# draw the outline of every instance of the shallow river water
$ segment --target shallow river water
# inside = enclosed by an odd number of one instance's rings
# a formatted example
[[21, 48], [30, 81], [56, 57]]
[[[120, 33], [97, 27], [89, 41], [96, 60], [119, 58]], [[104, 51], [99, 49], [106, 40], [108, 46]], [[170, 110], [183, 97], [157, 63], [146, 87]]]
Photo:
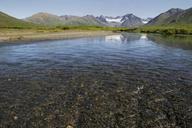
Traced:
[[184, 36], [166, 36], [138, 34], [122, 33], [121, 35], [117, 35], [101, 37], [90, 37], [86, 38], [39, 42], [29, 43], [19, 43], [15, 44], [11, 43], [4, 43], [0, 44], [0, 127], [5, 128], [26, 128], [31, 127], [44, 128], [68, 128], [72, 127], [77, 128], [145, 128], [192, 128], [192, 37]]

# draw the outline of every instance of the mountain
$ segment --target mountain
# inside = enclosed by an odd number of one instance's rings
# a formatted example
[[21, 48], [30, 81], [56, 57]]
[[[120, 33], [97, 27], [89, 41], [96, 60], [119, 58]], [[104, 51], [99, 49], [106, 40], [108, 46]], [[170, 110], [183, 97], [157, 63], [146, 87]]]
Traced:
[[33, 24], [29, 23], [26, 22], [21, 20], [8, 15], [2, 12], [0, 12], [0, 27], [3, 28], [12, 28], [10, 27], [14, 28], [12, 27], [17, 28], [21, 28], [22, 26], [22, 28], [26, 27], [30, 27], [35, 26]]
[[114, 17], [108, 16], [104, 16], [102, 15], [98, 17], [92, 16], [94, 15], [79, 16], [75, 16], [67, 15], [59, 16], [51, 14], [45, 13], [39, 13], [32, 15], [32, 16], [25, 19], [25, 21], [26, 21], [38, 24], [48, 25], [52, 25], [57, 26], [57, 25], [74, 26], [102, 26], [121, 27], [137, 27], [142, 25], [146, 23], [144, 22], [149, 22], [144, 20], [132, 14], [128, 14], [123, 16], [118, 16]]
[[102, 15], [98, 17], [95, 17], [100, 21], [106, 23], [107, 23], [106, 17]]
[[121, 25], [121, 21], [122, 17], [120, 16], [115, 17], [109, 16], [105, 16], [101, 15], [98, 19], [99, 20], [106, 23], [108, 26], [115, 27], [120, 27]]
[[107, 25], [106, 23], [99, 20], [95, 17], [91, 15], [87, 15], [82, 17], [78, 16], [69, 16], [65, 15], [67, 16], [61, 16], [61, 18], [63, 22], [64, 25], [79, 26], [83, 25], [86, 26], [86, 25], [89, 26], [107, 26]]
[[167, 20], [168, 23], [172, 23], [187, 24], [192, 24], [192, 8], [189, 8], [189, 9], [181, 11], [181, 12], [174, 15], [170, 16]]
[[38, 24], [49, 25], [57, 26], [58, 25], [75, 26], [81, 26], [85, 25], [90, 26], [106, 26], [106, 24], [101, 22], [102, 21], [97, 20], [97, 18], [93, 16], [89, 15], [81, 17], [79, 16], [71, 16], [69, 15], [59, 16], [47, 13], [41, 13], [43, 12], [39, 13], [38, 13], [32, 16], [25, 19], [27, 21]]
[[43, 12], [35, 14], [23, 20], [18, 19], [8, 15], [2, 12], [0, 12], [0, 27], [27, 27], [38, 26], [34, 24], [57, 26], [61, 25], [68, 26], [101, 26], [122, 27], [138, 27], [146, 24], [147, 26], [150, 25], [159, 25], [180, 24], [192, 24], [192, 8], [191, 8], [184, 10], [177, 8], [173, 8], [163, 13], [152, 19], [152, 18], [143, 19], [138, 17], [133, 14], [127, 14], [123, 16], [115, 16], [117, 17], [109, 16], [104, 16], [102, 15], [98, 17], [92, 16], [94, 15], [79, 16], [75, 16], [67, 15], [59, 16]]
[[121, 20], [122, 23], [121, 26], [126, 27], [136, 27], [144, 25], [143, 24], [142, 19], [132, 14], [126, 14], [128, 15], [124, 15]]
[[122, 27], [137, 27], [143, 25], [147, 23], [151, 20], [151, 18], [143, 19], [136, 16], [132, 14], [127, 14], [123, 16], [110, 17], [112, 16], [105, 16], [101, 15], [100, 17], [96, 17], [100, 20], [109, 24], [109, 25], [115, 27], [113, 26]]
[[47, 13], [42, 12], [35, 14], [30, 17], [29, 17], [23, 20], [37, 24], [46, 25], [56, 25], [63, 24], [63, 23], [59, 16]]
[[176, 16], [177, 16], [184, 11], [184, 10], [177, 8], [173, 8], [169, 10], [163, 13], [162, 13], [153, 19], [149, 21], [150, 22], [146, 25], [159, 25], [166, 24], [170, 23], [175, 20], [176, 22], [177, 18]]

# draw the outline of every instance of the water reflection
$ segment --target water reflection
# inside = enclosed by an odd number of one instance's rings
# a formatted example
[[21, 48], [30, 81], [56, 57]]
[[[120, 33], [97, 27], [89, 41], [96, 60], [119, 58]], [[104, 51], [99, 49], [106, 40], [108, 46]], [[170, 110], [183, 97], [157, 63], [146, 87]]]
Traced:
[[106, 42], [109, 42], [114, 41], [112, 42], [117, 41], [121, 41], [123, 37], [123, 36], [119, 34], [120, 35], [116, 35], [106, 36], [105, 39]]
[[140, 40], [141, 36], [140, 34], [128, 33], [122, 33], [123, 39], [122, 37], [122, 42], [131, 42], [135, 41]]
[[141, 38], [139, 39], [148, 39], [147, 36], [147, 34], [141, 34]]
[[108, 42], [127, 42], [128, 43], [129, 42], [136, 41], [140, 39], [146, 39], [146, 37], [147, 39], [146, 34], [141, 34], [143, 35], [138, 34], [128, 33], [122, 33], [122, 34], [107, 36], [105, 37], [105, 41]]
[[164, 45], [177, 48], [181, 48], [187, 50], [192, 50], [192, 36], [183, 36], [185, 35], [181, 36], [183, 35], [178, 36], [180, 35], [174, 36], [169, 36], [161, 35], [149, 34], [147, 35], [148, 39], [161, 45]]
[[123, 34], [108, 36], [106, 36], [105, 39], [106, 42], [113, 42], [124, 43], [128, 43], [136, 41], [149, 40], [160, 45], [165, 45], [170, 47], [179, 48], [187, 50], [191, 50], [192, 48], [192, 36], [186, 36], [182, 35], [172, 36], [169, 35], [169, 36], [154, 34], [142, 34], [126, 33], [121, 33]]

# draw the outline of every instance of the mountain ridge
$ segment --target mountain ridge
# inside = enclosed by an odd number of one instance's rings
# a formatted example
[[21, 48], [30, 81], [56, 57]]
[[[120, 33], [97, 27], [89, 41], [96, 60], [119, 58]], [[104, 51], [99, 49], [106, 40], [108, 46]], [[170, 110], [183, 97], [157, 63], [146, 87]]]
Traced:
[[143, 25], [143, 19], [138, 17], [133, 14], [128, 14], [121, 16], [111, 17], [113, 16], [102, 16], [104, 15], [98, 16], [89, 15], [83, 16], [79, 16], [65, 15], [59, 16], [47, 13], [41, 13], [43, 12], [32, 15], [32, 16], [25, 19], [23, 20], [30, 22], [39, 24], [50, 25], [55, 25], [78, 26], [82, 25], [93, 26], [103, 26], [120, 27], [137, 27]]
[[50, 13], [40, 12], [35, 14], [30, 17], [25, 18], [24, 20], [30, 22], [38, 24], [48, 25], [55, 26], [63, 25], [70, 26], [78, 26], [82, 25], [93, 26], [91, 25], [96, 26], [104, 26], [104, 24], [103, 24], [95, 18], [91, 17], [93, 16], [87, 15], [82, 17], [78, 16], [66, 15], [58, 16]]
[[177, 8], [173, 8], [169, 10], [163, 13], [162, 13], [150, 21], [147, 25], [163, 25], [176, 24], [180, 23], [178, 24], [192, 24], [192, 8], [187, 9], [185, 10]]
[[41, 25], [50, 26], [87, 26], [116, 27], [120, 27], [131, 28], [143, 26], [156, 26], [161, 25], [188, 24], [192, 24], [192, 8], [187, 9], [185, 10], [177, 8], [172, 8], [167, 11], [160, 14], [154, 18], [147, 18], [145, 19], [138, 17], [131, 13], [121, 16], [106, 16], [102, 15], [98, 16], [90, 15], [80, 16], [68, 15], [64, 15], [58, 16], [50, 13], [44, 12], [40, 12], [21, 20], [8, 15], [0, 11], [0, 27], [31, 27], [37, 24]]

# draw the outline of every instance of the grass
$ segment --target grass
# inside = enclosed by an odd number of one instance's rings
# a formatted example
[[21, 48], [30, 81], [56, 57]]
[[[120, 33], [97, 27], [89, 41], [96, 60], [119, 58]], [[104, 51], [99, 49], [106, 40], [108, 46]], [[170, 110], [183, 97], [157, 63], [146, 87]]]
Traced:
[[152, 26], [144, 26], [139, 28], [129, 29], [128, 32], [132, 32], [145, 33], [155, 33], [167, 35], [172, 35], [181, 34], [188, 35], [192, 35], [192, 25], [190, 24], [174, 24], [172, 25], [168, 25]]
[[58, 27], [47, 27], [43, 26], [45, 27], [34, 27], [30, 29], [22, 28], [17, 29], [13, 28], [1, 28], [0, 31], [0, 42], [9, 42], [24, 41], [49, 40], [61, 39], [72, 38], [82, 37], [93, 36], [107, 35], [114, 34], [113, 31], [119, 31], [123, 29], [119, 28], [112, 28], [94, 27], [96, 26], [89, 27], [85, 26], [79, 27], [66, 27], [62, 26]]
[[20, 30], [35, 30], [40, 33], [47, 32], [58, 32], [66, 30], [82, 30], [99, 31], [107, 31], [122, 32], [126, 32], [143, 33], [155, 33], [167, 35], [174, 35], [181, 34], [188, 35], [192, 35], [192, 25], [180, 25], [176, 24], [178, 25], [173, 25], [149, 26], [145, 26], [137, 28], [124, 28], [110, 27], [92, 26], [59, 26], [53, 27], [47, 26], [29, 25], [20, 26], [20, 25], [12, 27], [13, 26], [5, 27], [0, 27], [0, 31], [6, 30], [15, 30], [13, 29]]
[[122, 28], [112, 27], [108, 27], [94, 26], [57, 26], [56, 28], [64, 30], [85, 30], [98, 31], [102, 30], [103, 31], [125, 31], [129, 29], [127, 28]]
[[126, 28], [111, 27], [95, 26], [44, 26], [40, 25], [42, 26], [38, 25], [30, 24], [28, 26], [26, 25], [21, 25], [7, 26], [3, 26], [5, 27], [0, 26], [0, 29], [4, 30], [7, 29], [11, 29], [9, 30], [16, 29], [22, 29], [20, 30], [24, 29], [22, 30], [26, 29], [39, 30], [39, 32], [48, 31], [54, 32], [66, 30], [84, 30], [99, 31], [127, 31], [130, 29]]

